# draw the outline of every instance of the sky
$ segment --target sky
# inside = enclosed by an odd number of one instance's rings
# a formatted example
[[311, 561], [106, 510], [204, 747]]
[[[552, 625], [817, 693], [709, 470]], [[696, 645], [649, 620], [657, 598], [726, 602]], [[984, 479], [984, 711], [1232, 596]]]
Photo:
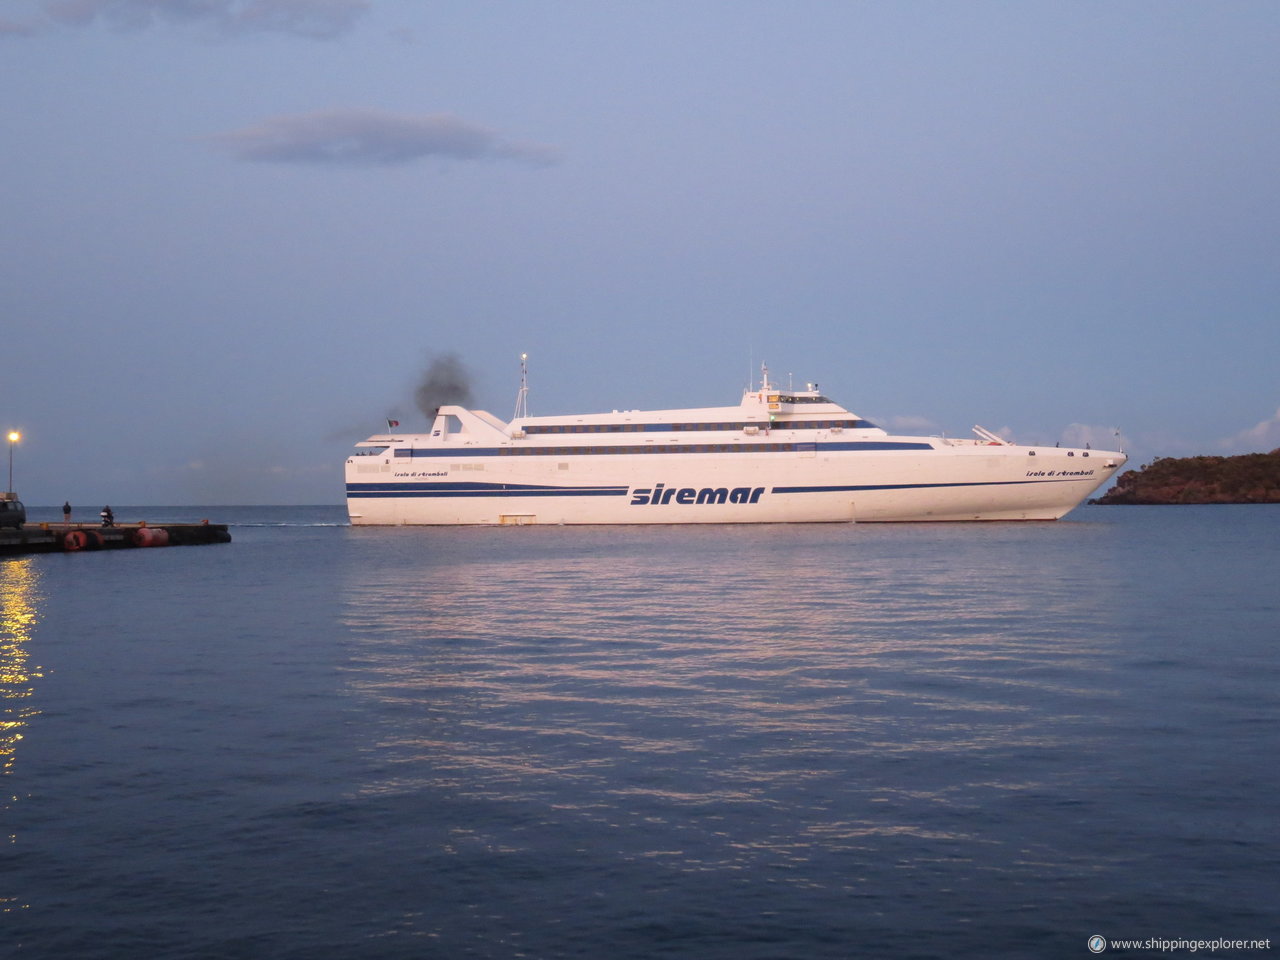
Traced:
[[28, 504], [339, 504], [350, 445], [399, 418], [404, 430], [427, 427], [413, 400], [423, 375], [447, 357], [467, 372], [472, 403], [507, 420], [515, 408], [521, 354], [527, 352], [532, 415], [734, 404], [764, 363], [777, 384], [818, 382], [825, 394], [894, 432], [967, 436], [975, 423], [1022, 443], [1123, 443], [1134, 467], [1158, 457], [1271, 451], [1280, 438], [1280, 4], [1272, 0], [965, 0], [653, 0], [643, 3], [565, 0], [0, 0], [0, 429], [22, 431], [11, 453], [15, 489]]

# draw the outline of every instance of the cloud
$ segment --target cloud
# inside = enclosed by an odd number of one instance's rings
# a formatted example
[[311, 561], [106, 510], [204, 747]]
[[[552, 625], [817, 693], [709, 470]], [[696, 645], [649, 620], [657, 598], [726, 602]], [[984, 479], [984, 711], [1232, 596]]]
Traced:
[[539, 164], [555, 162], [557, 152], [545, 146], [508, 141], [489, 130], [466, 122], [452, 114], [396, 115], [370, 110], [332, 110], [300, 115], [269, 118], [256, 125], [206, 138], [242, 161], [340, 165], [400, 165], [432, 155], [464, 160], [510, 159]]
[[27, 36], [32, 34], [36, 31], [31, 25], [5, 19], [0, 19], [0, 37], [7, 36]]
[[1073, 423], [1063, 430], [1061, 439], [1064, 446], [1079, 448], [1083, 447], [1111, 451], [1119, 450], [1123, 441], [1116, 427]]
[[1228, 452], [1236, 453], [1259, 452], [1269, 452], [1280, 447], [1280, 408], [1273, 416], [1220, 442], [1220, 446]]
[[331, 39], [349, 31], [370, 8], [371, 0], [47, 0], [43, 5], [44, 15], [55, 24], [65, 26], [82, 26], [101, 21], [119, 29], [145, 29], [158, 22], [185, 23], [208, 26], [226, 35], [260, 31], [289, 33], [315, 39]]
[[878, 424], [887, 428], [892, 432], [903, 434], [927, 434], [940, 432], [938, 425], [932, 420], [923, 416], [911, 414], [891, 416], [884, 420], [872, 420]]

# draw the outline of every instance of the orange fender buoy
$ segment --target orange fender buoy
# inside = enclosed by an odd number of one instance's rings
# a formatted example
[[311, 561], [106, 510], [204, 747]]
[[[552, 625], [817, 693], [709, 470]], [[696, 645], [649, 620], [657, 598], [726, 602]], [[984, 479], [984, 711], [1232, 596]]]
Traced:
[[130, 540], [135, 547], [156, 547], [169, 545], [170, 540], [168, 530], [161, 528], [153, 528], [141, 527], [130, 534]]
[[103, 544], [103, 539], [98, 532], [90, 530], [74, 530], [64, 534], [62, 540], [62, 547], [64, 551], [73, 552], [85, 550], [100, 549]]

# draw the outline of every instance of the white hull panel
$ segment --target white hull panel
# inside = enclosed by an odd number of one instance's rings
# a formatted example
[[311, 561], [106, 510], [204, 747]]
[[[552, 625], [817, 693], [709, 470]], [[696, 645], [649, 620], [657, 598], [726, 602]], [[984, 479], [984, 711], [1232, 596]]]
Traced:
[[[688, 456], [660, 458], [590, 456], [557, 458], [555, 463], [514, 463], [508, 458], [486, 457], [431, 470], [397, 469], [393, 460], [374, 482], [370, 472], [350, 477], [349, 504], [352, 524], [386, 525], [617, 524], [869, 522], [1007, 520], [1053, 520], [1065, 515], [1114, 473], [1101, 465], [1122, 455], [1098, 452], [1086, 459], [1052, 448], [980, 447], [959, 450], [937, 449], [923, 455], [886, 452], [796, 458], [769, 454]], [[426, 473], [437, 476], [397, 476]]]

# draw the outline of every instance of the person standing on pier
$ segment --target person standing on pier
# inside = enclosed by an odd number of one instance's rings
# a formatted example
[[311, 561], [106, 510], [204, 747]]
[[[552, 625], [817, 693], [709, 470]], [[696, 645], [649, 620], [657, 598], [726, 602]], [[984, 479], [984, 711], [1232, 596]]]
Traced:
[[62, 509], [64, 520], [64, 525], [70, 526], [72, 508], [68, 501], [65, 501]]
[[112, 527], [114, 524], [114, 518], [112, 510], [108, 505], [103, 508], [100, 514], [103, 527]]

